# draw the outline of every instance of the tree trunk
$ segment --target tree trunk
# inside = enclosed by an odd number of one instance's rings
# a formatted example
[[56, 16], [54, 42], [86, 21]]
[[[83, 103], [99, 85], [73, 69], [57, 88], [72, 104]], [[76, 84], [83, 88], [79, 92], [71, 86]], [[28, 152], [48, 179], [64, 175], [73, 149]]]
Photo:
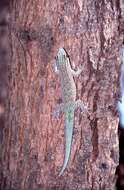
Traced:
[[[101, 190], [113, 190], [115, 185], [115, 173], [119, 158], [118, 139], [118, 120], [116, 110], [116, 105], [119, 89], [120, 47], [121, 49], [123, 27], [122, 27], [124, 11], [122, 11], [123, 6], [122, 1], [114, 0], [109, 1], [103, 0], [65, 0], [61, 1], [49, 0], [44, 1], [42, 0], [21, 0], [12, 2], [10, 8], [10, 32], [9, 36], [11, 48], [11, 62], [8, 66], [8, 96], [6, 99], [6, 107], [4, 115], [4, 127], [2, 128], [1, 159], [1, 190], [59, 190]], [[75, 121], [71, 154], [67, 169], [61, 177], [58, 177], [64, 158], [64, 118], [63, 113], [58, 119], [53, 118], [52, 114], [57, 104], [61, 102], [61, 88], [59, 78], [54, 71], [55, 56], [59, 47], [64, 47], [68, 53], [71, 61], [72, 67], [74, 68], [80, 65], [84, 65], [84, 70], [78, 79], [76, 79], [77, 91], [77, 97], [87, 104], [90, 111], [89, 116], [86, 112], [82, 115], [78, 109], [75, 113]]]

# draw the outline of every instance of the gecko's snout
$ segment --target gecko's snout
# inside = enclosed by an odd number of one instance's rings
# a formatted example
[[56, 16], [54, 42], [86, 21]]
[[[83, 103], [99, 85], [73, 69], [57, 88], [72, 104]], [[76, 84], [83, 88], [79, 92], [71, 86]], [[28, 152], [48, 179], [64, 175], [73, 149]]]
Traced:
[[59, 56], [62, 55], [66, 56], [66, 50], [65, 52], [64, 48], [59, 48], [58, 53]]

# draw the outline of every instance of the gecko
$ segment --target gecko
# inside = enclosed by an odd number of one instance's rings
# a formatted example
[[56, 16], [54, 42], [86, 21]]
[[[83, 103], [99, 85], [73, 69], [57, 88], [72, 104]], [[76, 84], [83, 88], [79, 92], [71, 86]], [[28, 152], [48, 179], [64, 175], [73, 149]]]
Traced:
[[65, 131], [64, 129], [65, 135], [65, 154], [62, 168], [60, 171], [59, 176], [61, 176], [66, 168], [69, 160], [71, 149], [72, 137], [73, 133], [74, 117], [74, 112], [76, 108], [80, 107], [83, 112], [87, 107], [80, 99], [76, 100], [76, 85], [74, 79], [74, 77], [78, 77], [82, 71], [83, 69], [83, 67], [77, 69], [77, 71], [73, 70], [71, 67], [70, 61], [69, 57], [64, 48], [59, 48], [58, 53], [57, 51], [56, 61], [57, 73], [59, 74], [61, 86], [62, 103], [57, 106], [56, 109], [56, 113], [63, 112], [64, 114], [64, 119]]
[[123, 129], [124, 127], [124, 47], [122, 47], [122, 59], [121, 74], [120, 84], [121, 86], [121, 101], [118, 101], [117, 110], [118, 108], [119, 114], [120, 125]]

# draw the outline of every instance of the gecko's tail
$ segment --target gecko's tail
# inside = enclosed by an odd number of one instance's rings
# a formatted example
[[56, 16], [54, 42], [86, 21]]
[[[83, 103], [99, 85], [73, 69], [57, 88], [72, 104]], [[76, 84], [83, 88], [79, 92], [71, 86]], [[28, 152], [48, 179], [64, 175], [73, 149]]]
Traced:
[[[64, 162], [61, 170], [59, 174], [59, 176], [61, 176], [66, 168], [69, 160], [71, 149], [72, 138], [73, 128], [73, 119], [69, 121], [65, 121], [65, 153]], [[73, 116], [72, 118], [74, 118]]]

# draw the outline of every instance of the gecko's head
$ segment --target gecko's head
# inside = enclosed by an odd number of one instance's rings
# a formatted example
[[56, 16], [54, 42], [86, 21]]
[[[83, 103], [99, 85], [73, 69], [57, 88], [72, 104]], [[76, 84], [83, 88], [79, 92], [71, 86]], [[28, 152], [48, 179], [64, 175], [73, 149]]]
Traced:
[[67, 54], [65, 50], [63, 49], [65, 48], [59, 48], [58, 53], [57, 51], [56, 62], [58, 67], [67, 63], [68, 59], [69, 59]]

